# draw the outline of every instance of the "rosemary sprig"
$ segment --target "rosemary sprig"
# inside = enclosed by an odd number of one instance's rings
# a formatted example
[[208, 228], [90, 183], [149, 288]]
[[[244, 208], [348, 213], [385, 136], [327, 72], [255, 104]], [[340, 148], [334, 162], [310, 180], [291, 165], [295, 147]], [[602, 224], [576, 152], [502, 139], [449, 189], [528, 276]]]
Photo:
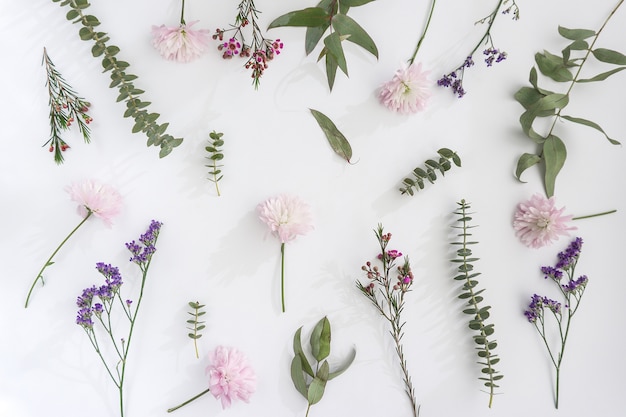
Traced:
[[46, 84], [49, 96], [50, 117], [50, 138], [43, 146], [50, 144], [49, 151], [54, 153], [54, 160], [58, 165], [64, 162], [63, 152], [69, 148], [69, 145], [65, 142], [61, 136], [61, 132], [69, 129], [75, 121], [84, 139], [85, 143], [90, 143], [90, 130], [87, 125], [93, 120], [87, 113], [91, 104], [83, 98], [79, 96], [65, 80], [62, 75], [56, 68], [49, 56], [45, 47], [44, 48], [42, 64], [45, 68], [47, 77]]
[[197, 301], [195, 302], [189, 302], [188, 304], [193, 311], [187, 313], [193, 317], [185, 322], [192, 326], [186, 328], [191, 331], [188, 335], [189, 338], [193, 339], [194, 343], [196, 358], [199, 358], [198, 346], [197, 345], [197, 340], [202, 337], [201, 331], [206, 327], [204, 324], [206, 322], [198, 320], [207, 312], [201, 310], [205, 305], [201, 304]]

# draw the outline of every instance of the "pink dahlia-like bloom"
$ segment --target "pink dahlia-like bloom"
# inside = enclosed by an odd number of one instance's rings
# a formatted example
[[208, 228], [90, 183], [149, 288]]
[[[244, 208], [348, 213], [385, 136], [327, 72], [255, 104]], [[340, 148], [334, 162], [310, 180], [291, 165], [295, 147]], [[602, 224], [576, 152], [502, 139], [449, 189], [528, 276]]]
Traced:
[[208, 46], [209, 42], [209, 31], [205, 29], [195, 30], [190, 28], [199, 21], [193, 21], [193, 22], [170, 27], [164, 25], [156, 26], [152, 26], [153, 45], [165, 59], [180, 62], [188, 62], [200, 56]]
[[65, 189], [70, 195], [71, 200], [79, 204], [77, 209], [80, 216], [86, 217], [90, 211], [96, 217], [101, 218], [107, 227], [112, 226], [112, 218], [119, 214], [122, 204], [122, 198], [118, 191], [109, 185], [102, 184], [94, 180], [84, 180], [84, 181], [72, 184]]
[[223, 346], [219, 346], [209, 355], [210, 365], [206, 368], [209, 375], [209, 386], [211, 394], [217, 399], [221, 400], [223, 409], [230, 407], [233, 400], [241, 400], [248, 402], [251, 395], [256, 390], [256, 376], [245, 355], [241, 352], [234, 348], [228, 348]]
[[427, 102], [431, 95], [429, 91], [429, 81], [427, 77], [430, 71], [422, 71], [422, 65], [413, 63], [398, 70], [390, 81], [384, 84], [379, 91], [379, 99], [381, 103], [389, 109], [396, 112], [404, 114], [416, 113], [425, 109]]
[[283, 194], [276, 197], [270, 198], [257, 206], [259, 217], [270, 229], [273, 234], [283, 243], [293, 240], [298, 235], [304, 235], [313, 229], [310, 207], [307, 203], [297, 196]]
[[563, 215], [565, 207], [558, 209], [555, 206], [555, 202], [554, 197], [547, 198], [539, 194], [535, 194], [529, 200], [519, 204], [514, 216], [513, 226], [516, 231], [516, 234], [527, 247], [538, 248], [550, 244], [559, 239], [560, 235], [569, 235], [569, 230], [575, 230], [576, 227], [567, 225], [572, 219], [573, 215]]

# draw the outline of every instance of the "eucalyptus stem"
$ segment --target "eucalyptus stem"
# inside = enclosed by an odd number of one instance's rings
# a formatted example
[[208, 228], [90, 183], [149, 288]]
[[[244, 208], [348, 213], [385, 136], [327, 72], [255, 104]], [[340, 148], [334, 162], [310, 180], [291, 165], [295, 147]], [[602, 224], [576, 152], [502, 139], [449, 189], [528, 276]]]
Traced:
[[426, 24], [420, 38], [419, 39], [413, 54], [411, 58], [409, 60], [409, 64], [413, 64], [414, 61], [428, 30], [436, 3], [436, 0], [432, 0], [430, 9]]
[[43, 273], [45, 269], [53, 264], [52, 259], [58, 252], [61, 248], [69, 239], [88, 219], [92, 214], [91, 210], [87, 209], [87, 215], [67, 236], [54, 251], [44, 264], [35, 279], [31, 286], [26, 299], [25, 304], [25, 308], [27, 308], [29, 303], [30, 298], [33, 290], [37, 282], [40, 280], [42, 281], [42, 285], [44, 285]]
[[170, 413], [188, 404], [204, 395], [210, 391], [209, 387], [207, 389], [186, 401], [174, 407], [168, 409], [167, 412]]

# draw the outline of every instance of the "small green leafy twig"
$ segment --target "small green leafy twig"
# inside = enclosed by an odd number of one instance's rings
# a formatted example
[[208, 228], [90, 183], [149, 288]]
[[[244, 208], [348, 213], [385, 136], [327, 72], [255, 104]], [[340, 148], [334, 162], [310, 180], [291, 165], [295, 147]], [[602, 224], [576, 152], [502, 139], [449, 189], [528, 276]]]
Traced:
[[68, 130], [72, 123], [76, 122], [86, 144], [90, 142], [90, 130], [87, 125], [93, 120], [87, 113], [91, 104], [83, 98], [79, 96], [65, 80], [50, 58], [45, 47], [44, 48], [42, 63], [45, 67], [47, 79], [46, 84], [49, 93], [50, 119], [50, 138], [43, 146], [50, 144], [49, 151], [54, 153], [54, 159], [57, 164], [64, 163], [63, 152], [70, 147], [61, 136], [61, 131]]
[[425, 161], [425, 170], [419, 167], [415, 168], [412, 172], [414, 179], [406, 177], [402, 182], [404, 186], [398, 190], [403, 194], [408, 194], [412, 196], [417, 191], [423, 189], [425, 185], [424, 180], [425, 179], [432, 183], [437, 179], [436, 170], [439, 170], [442, 176], [451, 168], [450, 159], [457, 167], [461, 167], [461, 159], [456, 153], [447, 148], [442, 148], [437, 151], [440, 157], [438, 162], [432, 159]]
[[304, 352], [301, 341], [302, 326], [295, 332], [293, 343], [294, 357], [291, 363], [291, 376], [294, 386], [308, 402], [306, 416], [308, 416], [311, 406], [319, 402], [323, 396], [327, 382], [343, 373], [352, 363], [356, 355], [356, 350], [353, 348], [350, 354], [343, 364], [331, 373], [329, 364], [326, 358], [330, 355], [331, 327], [328, 318], [324, 317], [315, 326], [310, 337], [310, 342], [311, 352], [315, 361], [315, 372], [311, 363]]
[[312, 114], [318, 123], [318, 124], [324, 133], [328, 141], [335, 153], [350, 163], [350, 159], [352, 158], [352, 148], [345, 136], [340, 132], [332, 120], [322, 113], [313, 109], [309, 109]]
[[82, 24], [79, 34], [80, 38], [85, 41], [93, 40], [92, 55], [96, 57], [102, 57], [102, 64], [105, 73], [111, 71], [111, 79], [110, 88], [117, 87], [119, 94], [116, 101], [125, 100], [127, 109], [123, 117], [132, 117], [135, 123], [132, 129], [132, 133], [143, 132], [148, 137], [147, 146], [160, 146], [159, 157], [165, 157], [176, 147], [182, 143], [183, 139], [174, 137], [165, 133], [169, 123], [157, 124], [156, 122], [160, 115], [156, 113], [148, 113], [147, 108], [151, 102], [142, 101], [139, 97], [145, 92], [134, 86], [133, 82], [138, 76], [125, 72], [130, 65], [127, 61], [118, 60], [116, 56], [120, 51], [119, 47], [106, 44], [110, 39], [106, 32], [97, 31], [96, 27], [100, 25], [100, 21], [93, 15], [85, 14], [85, 10], [90, 6], [88, 0], [51, 0], [54, 2], [70, 8], [66, 15], [67, 20]]
[[212, 131], [209, 135], [211, 141], [209, 146], [205, 147], [205, 149], [210, 155], [206, 158], [211, 161], [211, 165], [205, 165], [210, 168], [209, 175], [210, 175], [209, 180], [215, 184], [217, 195], [220, 196], [220, 192], [218, 182], [222, 179], [223, 175], [221, 175], [223, 165], [217, 163], [222, 160], [224, 156], [220, 147], [224, 145], [224, 140], [222, 139], [223, 133]]
[[484, 385], [489, 388], [489, 408], [491, 408], [496, 388], [500, 387], [495, 382], [503, 378], [493, 367], [501, 360], [492, 352], [497, 346], [497, 342], [489, 338], [494, 332], [494, 324], [486, 324], [485, 320], [490, 316], [490, 306], [481, 306], [483, 289], [477, 290], [478, 283], [476, 279], [481, 273], [475, 272], [473, 263], [479, 259], [473, 256], [470, 246], [479, 242], [467, 240], [473, 235], [467, 231], [475, 226], [468, 225], [472, 219], [467, 211], [471, 207], [464, 199], [457, 203], [459, 207], [454, 213], [458, 216], [457, 222], [461, 224], [452, 227], [461, 231], [457, 236], [461, 237], [461, 241], [451, 243], [458, 246], [456, 259], [450, 261], [458, 264], [458, 274], [453, 279], [463, 282], [462, 291], [458, 298], [467, 301], [467, 308], [462, 312], [473, 316], [469, 323], [469, 328], [479, 333], [473, 336], [479, 358], [479, 364], [484, 367], [481, 369], [482, 375], [478, 380], [485, 381]]
[[[613, 146], [621, 143], [613, 139], [596, 123], [587, 119], [562, 114], [563, 109], [569, 104], [571, 91], [576, 83], [584, 83], [602, 81], [613, 75], [626, 69], [626, 55], [613, 50], [594, 47], [599, 36], [611, 18], [625, 0], [620, 0], [603, 23], [598, 31], [583, 29], [571, 29], [559, 26], [558, 31], [561, 36], [571, 42], [561, 51], [561, 55], [556, 55], [547, 51], [535, 54], [535, 61], [538, 69], [545, 76], [556, 82], [570, 83], [565, 93], [556, 93], [539, 87], [537, 69], [533, 66], [530, 72], [529, 80], [532, 87], [522, 87], [515, 93], [515, 98], [525, 109], [519, 120], [524, 133], [538, 145], [537, 153], [525, 153], [519, 157], [515, 174], [519, 181], [524, 171], [534, 165], [541, 164], [544, 170], [544, 185], [547, 197], [554, 196], [556, 179], [565, 162], [567, 155], [565, 143], [554, 132], [558, 121], [563, 120], [590, 127], [600, 132]], [[618, 66], [589, 78], [581, 78], [581, 69], [592, 55], [597, 61]], [[553, 117], [550, 128], [546, 135], [541, 135], [533, 129], [533, 123], [537, 117]]]
[[342, 44], [346, 40], [361, 47], [378, 59], [378, 50], [376, 44], [366, 31], [355, 21], [346, 15], [350, 8], [366, 4], [374, 0], [321, 0], [316, 7], [311, 7], [286, 13], [270, 23], [269, 29], [279, 27], [289, 26], [294, 27], [307, 27], [305, 38], [305, 51], [308, 56], [315, 48], [326, 31], [330, 31], [329, 35], [324, 38], [324, 46], [319, 55], [318, 61], [324, 58], [328, 84], [331, 92], [334, 84], [337, 68], [341, 69], [344, 74], [348, 75], [347, 63]]
[[202, 337], [201, 331], [205, 328], [204, 321], [200, 321], [200, 317], [207, 313], [201, 310], [205, 305], [201, 304], [198, 301], [194, 302], [189, 302], [188, 305], [194, 310], [191, 312], [186, 312], [193, 317], [190, 319], [185, 322], [192, 326], [186, 328], [191, 331], [188, 335], [189, 338], [193, 339], [194, 343], [196, 358], [199, 358], [198, 346], [197, 345], [197, 340]]

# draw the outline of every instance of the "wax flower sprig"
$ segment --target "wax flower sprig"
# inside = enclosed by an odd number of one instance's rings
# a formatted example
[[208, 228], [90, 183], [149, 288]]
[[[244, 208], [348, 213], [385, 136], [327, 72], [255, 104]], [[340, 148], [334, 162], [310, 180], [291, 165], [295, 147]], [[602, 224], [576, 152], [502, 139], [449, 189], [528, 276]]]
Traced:
[[[582, 238], [578, 237], [569, 244], [566, 250], [558, 254], [558, 260], [555, 266], [544, 266], [540, 268], [545, 278], [557, 285], [563, 303], [537, 294], [533, 295], [528, 308], [524, 313], [529, 322], [533, 324], [543, 341], [555, 370], [555, 409], [559, 407], [560, 372], [572, 320], [579, 307], [589, 279], [585, 274], [576, 278], [575, 271], [581, 252], [583, 242]], [[552, 321], [557, 329], [556, 334], [559, 342], [556, 347], [550, 343], [554, 339], [549, 333], [546, 325], [550, 315], [545, 315], [549, 311], [553, 317]]]
[[63, 152], [70, 148], [70, 147], [61, 136], [61, 132], [69, 129], [71, 125], [75, 122], [86, 144], [90, 142], [90, 130], [88, 125], [93, 119], [87, 113], [91, 104], [83, 98], [79, 96], [65, 80], [62, 75], [56, 68], [49, 56], [45, 47], [44, 48], [42, 63], [45, 68], [47, 77], [46, 86], [48, 90], [50, 111], [49, 115], [50, 123], [50, 138], [43, 146], [49, 145], [49, 151], [54, 153], [54, 160], [58, 165], [64, 162]]
[[[115, 385], [118, 391], [120, 416], [124, 417], [124, 385], [128, 363], [127, 360], [140, 306], [142, 302], [148, 272], [162, 224], [163, 223], [153, 220], [145, 233], [141, 235], [138, 242], [134, 241], [124, 244], [132, 255], [129, 261], [138, 265], [142, 275], [139, 293], [135, 301], [121, 296], [122, 278], [118, 268], [101, 262], [97, 264], [96, 269], [105, 277], [105, 284], [99, 287], [94, 285], [85, 289], [77, 299], [78, 312], [76, 320], [77, 325], [82, 327], [105, 368], [108, 375]], [[119, 320], [126, 321], [125, 332], [117, 330], [113, 328], [119, 326]], [[111, 349], [102, 349], [104, 342], [111, 344]], [[106, 352], [112, 352], [113, 359], [105, 358]], [[103, 330], [104, 338], [99, 336]], [[124, 337], [118, 337], [124, 333]]]
[[[269, 65], [269, 62], [279, 55], [284, 46], [283, 42], [279, 39], [272, 39], [266, 38], [259, 26], [258, 21], [260, 12], [256, 7], [253, 0], [242, 0], [239, 4], [235, 22], [229, 29], [217, 29], [212, 38], [219, 41], [218, 50], [222, 52], [223, 59], [231, 59], [236, 56], [246, 59], [245, 68], [251, 70], [251, 76], [255, 89], [259, 89], [260, 79]], [[251, 41], [246, 41], [246, 36], [243, 29], [249, 25], [251, 26]], [[231, 36], [224, 36], [229, 32], [233, 32]]]
[[180, 23], [176, 26], [167, 26], [163, 25], [157, 26], [152, 26], [153, 46], [158, 50], [162, 57], [168, 60], [180, 62], [189, 62], [201, 56], [204, 51], [208, 48], [209, 38], [209, 31], [205, 29], [196, 30], [191, 28], [198, 20], [186, 24], [184, 16], [185, 10], [185, 0], [182, 0], [181, 8]]
[[406, 322], [402, 320], [401, 315], [405, 305], [405, 296], [410, 290], [414, 280], [410, 265], [409, 258], [405, 256], [402, 264], [396, 267], [396, 260], [403, 256], [399, 250], [388, 250], [387, 247], [392, 237], [391, 233], [385, 233], [381, 223], [374, 231], [380, 247], [378, 258], [382, 264], [382, 269], [368, 261], [361, 269], [366, 272], [368, 282], [364, 284], [357, 280], [356, 285], [361, 292], [372, 304], [376, 309], [389, 323], [391, 327], [390, 333], [394, 341], [396, 353], [402, 370], [405, 392], [411, 403], [413, 417], [419, 416], [419, 408], [415, 396], [415, 391], [409, 374], [407, 362], [404, 355], [402, 340], [404, 334], [403, 329]]
[[[522, 87], [515, 94], [515, 98], [525, 109], [519, 119], [522, 130], [536, 145], [537, 151], [533, 153], [524, 153], [518, 159], [515, 175], [521, 182], [521, 174], [534, 165], [542, 165], [544, 192], [549, 197], [554, 196], [557, 177], [565, 163], [567, 156], [566, 146], [562, 139], [555, 134], [557, 127], [563, 124], [558, 121], [566, 121], [595, 129], [613, 145], [619, 145], [620, 142], [610, 137], [599, 124], [588, 119], [564, 114], [564, 108], [569, 105], [572, 88], [577, 84], [599, 82], [626, 69], [626, 55], [614, 50], [594, 47], [600, 35], [614, 14], [624, 2], [620, 0], [612, 10], [597, 31], [586, 29], [572, 29], [559, 26], [558, 33], [570, 43], [557, 55], [547, 51], [535, 54], [536, 69], [533, 65], [530, 71], [529, 81], [532, 87]], [[597, 61], [614, 67], [590, 78], [582, 78], [582, 69], [592, 56]], [[566, 83], [567, 88], [564, 93], [558, 93], [538, 87], [538, 70], [552, 82]], [[545, 135], [535, 132], [533, 125], [537, 118], [551, 118], [550, 127]]]
[[53, 260], [55, 256], [64, 245], [85, 222], [92, 216], [99, 218], [104, 222], [107, 227], [111, 227], [113, 218], [121, 212], [122, 198], [118, 191], [112, 187], [93, 180], [86, 180], [81, 182], [73, 183], [65, 189], [70, 194], [70, 199], [78, 204], [77, 212], [83, 218], [78, 224], [65, 238], [53, 252], [41, 268], [31, 286], [25, 301], [25, 308], [27, 308], [36, 285], [39, 281], [44, 286], [44, 271], [49, 267], [55, 263]]
[[453, 93], [460, 99], [467, 93], [463, 86], [464, 70], [474, 65], [474, 54], [482, 47], [489, 46], [483, 52], [483, 58], [487, 66], [490, 67], [495, 63], [501, 62], [507, 58], [507, 53], [495, 47], [493, 42], [492, 29], [497, 17], [501, 14], [511, 14], [514, 21], [519, 19], [519, 8], [514, 0], [499, 0], [496, 6], [490, 14], [476, 22], [476, 24], [486, 24], [485, 32], [464, 60], [456, 69], [445, 75], [436, 82], [441, 87], [451, 88]]

